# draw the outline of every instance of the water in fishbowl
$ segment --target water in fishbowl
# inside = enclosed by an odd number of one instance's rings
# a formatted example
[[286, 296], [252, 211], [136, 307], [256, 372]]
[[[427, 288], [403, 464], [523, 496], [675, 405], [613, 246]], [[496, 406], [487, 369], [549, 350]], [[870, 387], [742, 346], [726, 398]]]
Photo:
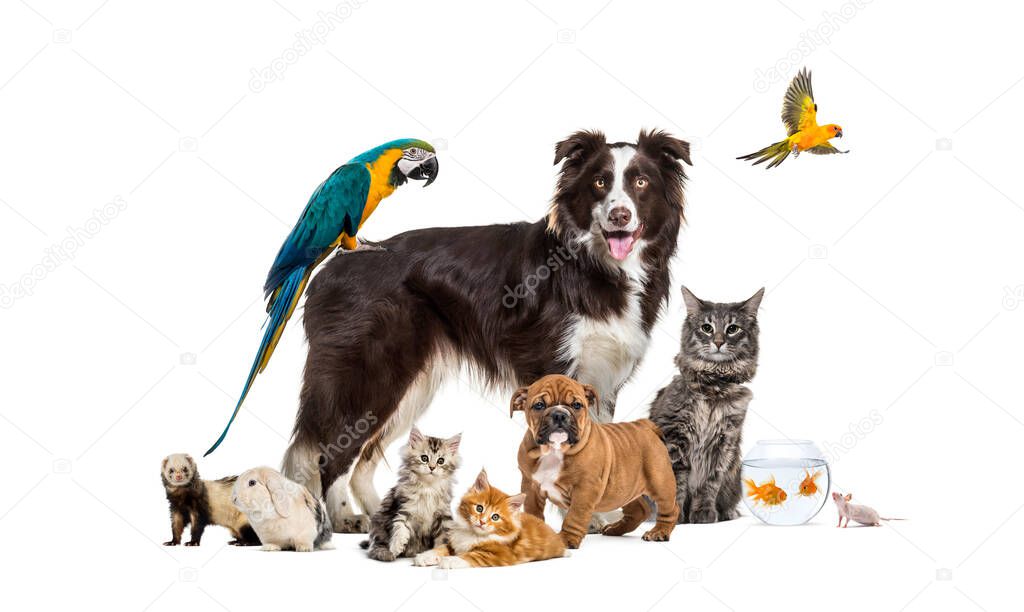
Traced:
[[742, 464], [743, 498], [746, 506], [757, 518], [771, 525], [800, 525], [810, 520], [820, 511], [828, 498], [830, 483], [830, 475], [827, 462], [820, 458], [776, 458], [745, 459]]

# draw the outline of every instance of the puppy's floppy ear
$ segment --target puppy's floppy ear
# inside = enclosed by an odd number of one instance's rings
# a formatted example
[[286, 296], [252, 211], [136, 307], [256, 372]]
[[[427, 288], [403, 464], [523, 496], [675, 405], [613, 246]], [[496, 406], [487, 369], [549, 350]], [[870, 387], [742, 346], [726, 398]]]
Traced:
[[605, 145], [606, 141], [605, 135], [601, 132], [596, 130], [582, 130], [574, 133], [562, 141], [556, 144], [554, 164], [556, 165], [564, 159], [573, 162], [580, 160], [586, 155]]
[[287, 489], [287, 484], [282, 476], [275, 471], [268, 469], [264, 469], [260, 471], [258, 478], [267, 488], [270, 494], [272, 502], [276, 512], [283, 517], [288, 517], [291, 512], [291, 498]]
[[637, 143], [638, 148], [646, 152], [653, 157], [665, 156], [673, 160], [681, 160], [687, 164], [692, 166], [690, 155], [690, 144], [683, 140], [676, 138], [661, 130], [641, 130]]
[[517, 389], [512, 396], [510, 404], [510, 418], [513, 416], [515, 411], [520, 410], [525, 410], [526, 400], [527, 402], [529, 388], [524, 386]]
[[514, 513], [520, 511], [525, 501], [526, 495], [525, 493], [521, 493], [511, 496], [506, 499], [506, 502], [510, 509]]
[[759, 306], [765, 291], [765, 287], [762, 287], [751, 297], [746, 300], [742, 305], [742, 310], [747, 314], [751, 316], [756, 317]]
[[595, 407], [597, 404], [599, 399], [596, 390], [590, 385], [584, 384], [583, 387], [586, 398], [588, 404], [588, 408]]
[[490, 487], [485, 468], [482, 468], [475, 481], [471, 489], [472, 491], [481, 492], [486, 490]]

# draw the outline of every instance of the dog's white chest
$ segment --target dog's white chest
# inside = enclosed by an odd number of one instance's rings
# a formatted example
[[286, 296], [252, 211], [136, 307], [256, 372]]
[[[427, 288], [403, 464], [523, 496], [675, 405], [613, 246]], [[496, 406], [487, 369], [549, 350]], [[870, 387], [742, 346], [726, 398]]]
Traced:
[[626, 308], [620, 314], [601, 319], [579, 316], [574, 318], [567, 329], [560, 350], [560, 356], [570, 362], [570, 375], [582, 382], [595, 386], [600, 397], [612, 394], [625, 382], [645, 352], [649, 341], [649, 336], [643, 329], [640, 308], [640, 296], [633, 294], [628, 297]]
[[564, 459], [564, 452], [553, 450], [539, 459], [537, 470], [533, 474], [534, 481], [538, 483], [539, 488], [545, 493], [550, 500], [557, 504], [564, 503], [561, 492], [556, 488], [555, 484], [560, 474]]

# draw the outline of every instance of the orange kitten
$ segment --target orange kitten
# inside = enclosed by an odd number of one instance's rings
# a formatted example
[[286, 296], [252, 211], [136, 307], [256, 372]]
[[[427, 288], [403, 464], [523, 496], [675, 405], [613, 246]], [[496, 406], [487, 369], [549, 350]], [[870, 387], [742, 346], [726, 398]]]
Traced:
[[521, 511], [525, 497], [525, 493], [510, 496], [491, 486], [483, 469], [471, 488], [463, 497], [447, 534], [448, 543], [417, 555], [413, 564], [420, 566], [438, 565], [445, 569], [504, 566], [565, 556], [565, 547], [560, 537], [543, 520]]

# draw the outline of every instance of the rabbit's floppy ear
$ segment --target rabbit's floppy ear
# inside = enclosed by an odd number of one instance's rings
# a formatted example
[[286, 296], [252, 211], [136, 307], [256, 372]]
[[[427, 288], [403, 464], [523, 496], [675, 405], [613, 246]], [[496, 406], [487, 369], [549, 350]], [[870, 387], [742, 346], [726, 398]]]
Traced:
[[283, 476], [275, 471], [269, 470], [265, 470], [261, 475], [261, 479], [269, 491], [275, 511], [281, 516], [287, 518], [290, 514], [292, 503], [287, 484]]

